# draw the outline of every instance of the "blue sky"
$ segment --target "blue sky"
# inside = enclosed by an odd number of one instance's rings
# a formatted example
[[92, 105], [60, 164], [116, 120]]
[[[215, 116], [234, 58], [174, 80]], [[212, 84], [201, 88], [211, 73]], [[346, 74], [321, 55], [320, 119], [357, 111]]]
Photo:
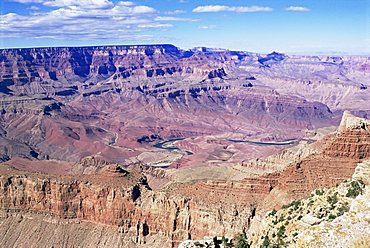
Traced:
[[252, 0], [216, 0], [149, 0], [127, 1], [103, 0], [0, 0], [0, 47], [76, 46], [85, 45], [170, 43], [185, 49], [198, 46], [214, 47], [266, 53], [273, 51], [301, 54], [370, 54], [370, 0]]

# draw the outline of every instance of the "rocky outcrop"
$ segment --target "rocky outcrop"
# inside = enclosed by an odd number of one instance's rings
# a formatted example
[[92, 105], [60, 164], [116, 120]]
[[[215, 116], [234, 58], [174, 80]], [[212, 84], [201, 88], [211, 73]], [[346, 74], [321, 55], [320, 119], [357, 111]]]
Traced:
[[342, 119], [338, 129], [338, 132], [344, 132], [348, 130], [349, 129], [361, 129], [367, 131], [369, 131], [370, 127], [370, 121], [365, 119], [366, 118], [360, 118], [353, 115], [348, 111], [344, 111]]
[[281, 245], [287, 247], [366, 247], [370, 244], [369, 212], [369, 206], [370, 196], [368, 190], [370, 163], [368, 160], [358, 164], [351, 180], [342, 183], [332, 188], [317, 189], [312, 192], [309, 198], [298, 201], [294, 201], [277, 211], [273, 210], [267, 213], [265, 217], [260, 221], [255, 221], [250, 230], [250, 240], [252, 243], [252, 247], [259, 247], [262, 245]]
[[[321, 151], [317, 151], [313, 154], [305, 158], [301, 161], [288, 166], [280, 175], [279, 184], [278, 188], [288, 191], [290, 195], [297, 197], [304, 197], [306, 193], [318, 187], [330, 187], [348, 178], [353, 174], [354, 170], [359, 162], [370, 158], [370, 132], [368, 128], [363, 128], [368, 126], [368, 122], [363, 119], [352, 117], [352, 121], [361, 125], [351, 125], [345, 128], [339, 126], [339, 132], [328, 136], [322, 141], [323, 147]], [[348, 114], [346, 112], [343, 117], [342, 124], [347, 118]]]

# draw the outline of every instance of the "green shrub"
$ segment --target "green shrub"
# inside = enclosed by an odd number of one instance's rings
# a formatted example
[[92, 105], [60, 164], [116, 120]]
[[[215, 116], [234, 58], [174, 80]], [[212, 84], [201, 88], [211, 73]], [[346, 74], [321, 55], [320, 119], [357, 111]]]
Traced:
[[328, 217], [329, 222], [330, 221], [334, 220], [337, 216], [336, 216], [332, 214], [331, 213]]
[[338, 201], [338, 196], [337, 198], [338, 193], [337, 192], [332, 196], [328, 196], [327, 198], [328, 204], [329, 202], [332, 207], [335, 206], [335, 205]]
[[351, 185], [351, 188], [348, 189], [346, 196], [349, 197], [354, 198], [358, 196], [358, 195], [362, 193], [362, 184], [360, 182], [356, 181], [352, 181], [350, 185]]
[[301, 206], [301, 201], [297, 200], [298, 201], [293, 201], [289, 204], [285, 205], [282, 206], [283, 209], [287, 209], [288, 208], [293, 207], [294, 210], [298, 210], [299, 206]]
[[284, 238], [285, 237], [285, 233], [286, 229], [284, 225], [283, 225], [279, 227], [277, 234], [278, 239]]
[[324, 190], [316, 189], [315, 194], [320, 196], [324, 194]]
[[284, 215], [281, 215], [278, 222], [283, 222], [284, 220]]
[[277, 212], [274, 208], [268, 215], [269, 216], [274, 216]]
[[263, 242], [261, 246], [261, 248], [269, 248], [270, 247], [270, 243], [271, 243], [268, 236], [266, 235], [264, 238]]
[[235, 239], [235, 248], [250, 248], [250, 244], [248, 243], [248, 239], [246, 233], [242, 232], [244, 233], [239, 234]]
[[349, 209], [348, 202], [346, 205], [342, 205], [342, 206], [338, 208], [337, 218], [338, 217], [344, 214], [344, 213], [349, 211]]

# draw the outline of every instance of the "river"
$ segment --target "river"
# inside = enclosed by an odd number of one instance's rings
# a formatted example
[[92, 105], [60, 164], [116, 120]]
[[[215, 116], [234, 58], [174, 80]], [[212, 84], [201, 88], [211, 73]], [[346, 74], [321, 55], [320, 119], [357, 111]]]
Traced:
[[297, 139], [288, 140], [284, 141], [274, 142], [262, 142], [256, 141], [244, 140], [226, 139], [228, 141], [236, 143], [248, 143], [253, 145], [268, 146], [286, 146], [295, 144], [299, 142], [299, 140]]
[[161, 149], [169, 150], [170, 151], [182, 153], [186, 153], [188, 155], [192, 155], [193, 153], [189, 151], [181, 149], [175, 146], [175, 142], [178, 141], [186, 139], [184, 138], [174, 138], [176, 139], [172, 139], [160, 142], [152, 146]]

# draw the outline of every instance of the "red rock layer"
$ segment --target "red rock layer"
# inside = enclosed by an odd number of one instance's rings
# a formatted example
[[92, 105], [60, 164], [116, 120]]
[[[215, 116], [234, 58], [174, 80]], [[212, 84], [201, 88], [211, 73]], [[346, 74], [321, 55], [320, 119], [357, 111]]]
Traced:
[[278, 187], [286, 192], [293, 197], [304, 197], [312, 190], [319, 187], [331, 187], [344, 180], [351, 177], [357, 164], [363, 160], [370, 159], [370, 132], [361, 128], [354, 128], [356, 129], [351, 129], [339, 134], [339, 133], [325, 139], [326, 144], [322, 152], [322, 153], [312, 155], [300, 162], [287, 168], [284, 172], [281, 173]]
[[[300, 198], [306, 195], [314, 188], [325, 186], [331, 186], [351, 175], [357, 162], [370, 158], [370, 139], [369, 132], [364, 129], [352, 129], [347, 131], [327, 138], [322, 151], [312, 155], [296, 164], [291, 165], [281, 173], [267, 174], [263, 176], [234, 182], [214, 181], [181, 184], [173, 185], [166, 190], [154, 191], [149, 190], [146, 184], [146, 179], [137, 171], [128, 172], [117, 167], [108, 167], [99, 174], [88, 176], [82, 176], [77, 179], [70, 177], [56, 177], [39, 174], [28, 174], [2, 167], [0, 179], [0, 208], [9, 211], [16, 211], [49, 214], [60, 218], [77, 219], [117, 226], [120, 226], [123, 233], [127, 234], [126, 238], [143, 245], [150, 237], [157, 237], [165, 242], [166, 246], [175, 246], [179, 241], [189, 238], [199, 239], [205, 236], [220, 235], [232, 236], [244, 229], [248, 229], [250, 221], [258, 209], [269, 203], [265, 200], [277, 189], [287, 195], [288, 199]], [[281, 202], [287, 199], [275, 199]]]

